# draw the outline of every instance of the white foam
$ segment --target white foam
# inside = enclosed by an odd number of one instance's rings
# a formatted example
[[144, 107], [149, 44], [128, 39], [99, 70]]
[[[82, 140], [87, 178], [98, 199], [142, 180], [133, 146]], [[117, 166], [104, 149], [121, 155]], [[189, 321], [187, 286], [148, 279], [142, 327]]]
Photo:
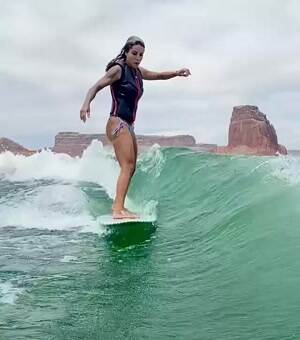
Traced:
[[29, 195], [25, 196], [15, 194], [13, 199], [6, 202], [1, 202], [0, 206], [1, 226], [14, 226], [26, 228], [32, 228], [56, 230], [66, 230], [84, 226], [86, 232], [89, 226], [92, 230], [97, 222], [95, 218], [91, 216], [87, 209], [87, 199], [85, 194], [78, 188], [68, 185], [56, 184], [43, 187], [39, 187], [31, 191]]
[[44, 150], [29, 157], [19, 155], [15, 155], [10, 152], [0, 153], [0, 175], [10, 181], [24, 181], [42, 179], [55, 179], [69, 181], [90, 181], [101, 185], [111, 198], [115, 195], [115, 185], [119, 170], [118, 164], [111, 154], [105, 150], [100, 142], [95, 140], [91, 144], [84, 152], [82, 158], [77, 157], [73, 158], [65, 154], [58, 154], [54, 153], [49, 150]]
[[[104, 233], [104, 228], [99, 227], [96, 217], [92, 216], [88, 207], [88, 198], [76, 184], [81, 181], [94, 182], [104, 189], [110, 198], [114, 199], [117, 178], [119, 173], [119, 166], [112, 153], [105, 150], [99, 141], [93, 141], [91, 145], [86, 149], [82, 157], [73, 158], [65, 154], [56, 154], [50, 151], [46, 150], [28, 157], [7, 152], [0, 154], [0, 175], [3, 179], [13, 182], [23, 181], [28, 182], [33, 181], [32, 189], [28, 192], [14, 192], [11, 199], [7, 199], [8, 195], [0, 200], [0, 226], [17, 226], [25, 228], [53, 229], [58, 230], [71, 229], [79, 227], [82, 232]], [[127, 198], [125, 206], [141, 214], [145, 209], [155, 210], [155, 203], [133, 202]], [[34, 180], [57, 180], [57, 184], [47, 183], [35, 187]], [[159, 154], [159, 150], [154, 148], [152, 154]]]
[[[0, 174], [3, 179], [13, 182], [41, 180], [45, 179], [58, 180], [58, 184], [51, 184], [37, 187], [33, 185], [30, 192], [14, 192], [11, 200], [4, 197], [0, 202], [1, 226], [18, 226], [26, 228], [53, 229], [60, 230], [81, 227], [84, 232], [103, 232], [97, 222], [88, 209], [88, 197], [76, 186], [79, 181], [87, 181], [96, 183], [103, 188], [112, 199], [115, 193], [115, 185], [119, 171], [119, 167], [112, 154], [104, 150], [100, 142], [94, 141], [81, 157], [73, 158], [65, 154], [56, 154], [46, 150], [28, 157], [7, 152], [0, 154]], [[68, 184], [63, 184], [64, 180]]]
[[13, 285], [11, 281], [7, 281], [0, 283], [0, 303], [7, 304], [15, 304], [16, 301], [18, 297], [24, 290], [24, 288], [20, 288]]
[[298, 185], [300, 182], [300, 158], [291, 156], [290, 155], [288, 156], [279, 156], [276, 158], [270, 159], [272, 160], [268, 163], [272, 166], [273, 169], [272, 174], [273, 176], [285, 181], [287, 183], [291, 185]]
[[148, 151], [141, 155], [141, 157], [139, 161], [139, 164], [141, 171], [151, 174], [154, 177], [159, 177], [165, 162], [165, 159], [162, 152], [161, 153], [161, 148], [158, 144], [154, 144]]
[[77, 259], [77, 257], [68, 255], [66, 255], [59, 261], [61, 262], [65, 262], [67, 263], [72, 261], [76, 261]]

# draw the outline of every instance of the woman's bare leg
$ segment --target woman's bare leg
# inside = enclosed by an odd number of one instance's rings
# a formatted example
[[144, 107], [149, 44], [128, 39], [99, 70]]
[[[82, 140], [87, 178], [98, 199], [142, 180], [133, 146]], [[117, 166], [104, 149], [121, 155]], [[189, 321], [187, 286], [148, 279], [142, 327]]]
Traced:
[[121, 170], [117, 182], [116, 195], [113, 206], [113, 218], [136, 218], [137, 216], [127, 210], [124, 206], [125, 199], [131, 179], [135, 171], [136, 163], [136, 147], [134, 143], [135, 142], [134, 138], [129, 131], [127, 127], [122, 128], [119, 133], [117, 137], [113, 137], [112, 133], [119, 123], [118, 118], [111, 118], [107, 125], [107, 136], [111, 141], [113, 145], [116, 157], [119, 163]]

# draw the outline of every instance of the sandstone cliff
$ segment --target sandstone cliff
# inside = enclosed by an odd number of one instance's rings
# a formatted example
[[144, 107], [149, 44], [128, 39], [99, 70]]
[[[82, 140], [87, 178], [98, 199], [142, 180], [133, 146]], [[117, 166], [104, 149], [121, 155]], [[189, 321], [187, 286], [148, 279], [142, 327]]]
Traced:
[[19, 154], [27, 156], [29, 156], [36, 152], [37, 151], [27, 149], [21, 145], [7, 138], [0, 138], [0, 153], [7, 151], [9, 151], [15, 154]]
[[77, 156], [81, 156], [84, 150], [90, 145], [93, 140], [97, 140], [101, 141], [103, 145], [107, 145], [108, 141], [105, 134], [80, 134], [76, 132], [59, 132], [55, 137], [55, 144], [51, 151], [58, 153], [64, 153], [68, 154], [73, 157]]
[[266, 117], [264, 113], [260, 112], [257, 106], [244, 105], [235, 107], [233, 109], [231, 120], [229, 128], [228, 145], [223, 147], [216, 147], [216, 153], [237, 154], [268, 155], [274, 155], [278, 153], [283, 154], [287, 154], [286, 148], [282, 145], [278, 144], [277, 135], [275, 129]]
[[[61, 132], [55, 136], [55, 144], [51, 151], [58, 153], [66, 153], [72, 156], [81, 156], [83, 152], [90, 144], [94, 139], [98, 140], [102, 142], [104, 146], [109, 144], [109, 142], [104, 134], [80, 134], [76, 132]], [[194, 137], [189, 135], [165, 136], [137, 135], [137, 142], [141, 151], [150, 147], [154, 144], [158, 144], [163, 147], [197, 147]]]

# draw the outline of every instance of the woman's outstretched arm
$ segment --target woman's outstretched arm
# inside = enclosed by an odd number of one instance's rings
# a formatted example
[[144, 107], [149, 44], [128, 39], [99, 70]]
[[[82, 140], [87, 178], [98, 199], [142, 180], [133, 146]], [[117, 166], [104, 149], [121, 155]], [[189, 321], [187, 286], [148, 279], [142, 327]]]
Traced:
[[91, 101], [95, 98], [96, 94], [105, 87], [112, 84], [113, 83], [121, 78], [122, 70], [120, 65], [114, 65], [116, 66], [111, 67], [102, 78], [98, 81], [89, 89], [82, 106], [80, 112], [80, 119], [85, 123], [87, 116], [89, 119], [90, 115], [90, 105]]
[[191, 74], [189, 69], [185, 68], [175, 71], [170, 71], [158, 72], [150, 71], [142, 67], [139, 67], [140, 70], [142, 74], [143, 79], [148, 80], [165, 80], [173, 78], [179, 76], [187, 77]]

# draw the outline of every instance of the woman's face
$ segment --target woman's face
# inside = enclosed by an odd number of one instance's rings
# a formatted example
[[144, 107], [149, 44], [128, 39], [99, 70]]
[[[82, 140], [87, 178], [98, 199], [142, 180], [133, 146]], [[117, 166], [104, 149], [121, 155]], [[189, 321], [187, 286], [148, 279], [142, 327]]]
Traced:
[[138, 45], [133, 45], [131, 49], [127, 52], [126, 57], [126, 62], [130, 67], [134, 68], [138, 68], [138, 67], [141, 62], [143, 58], [144, 50], [145, 50], [143, 46], [136, 44]]

